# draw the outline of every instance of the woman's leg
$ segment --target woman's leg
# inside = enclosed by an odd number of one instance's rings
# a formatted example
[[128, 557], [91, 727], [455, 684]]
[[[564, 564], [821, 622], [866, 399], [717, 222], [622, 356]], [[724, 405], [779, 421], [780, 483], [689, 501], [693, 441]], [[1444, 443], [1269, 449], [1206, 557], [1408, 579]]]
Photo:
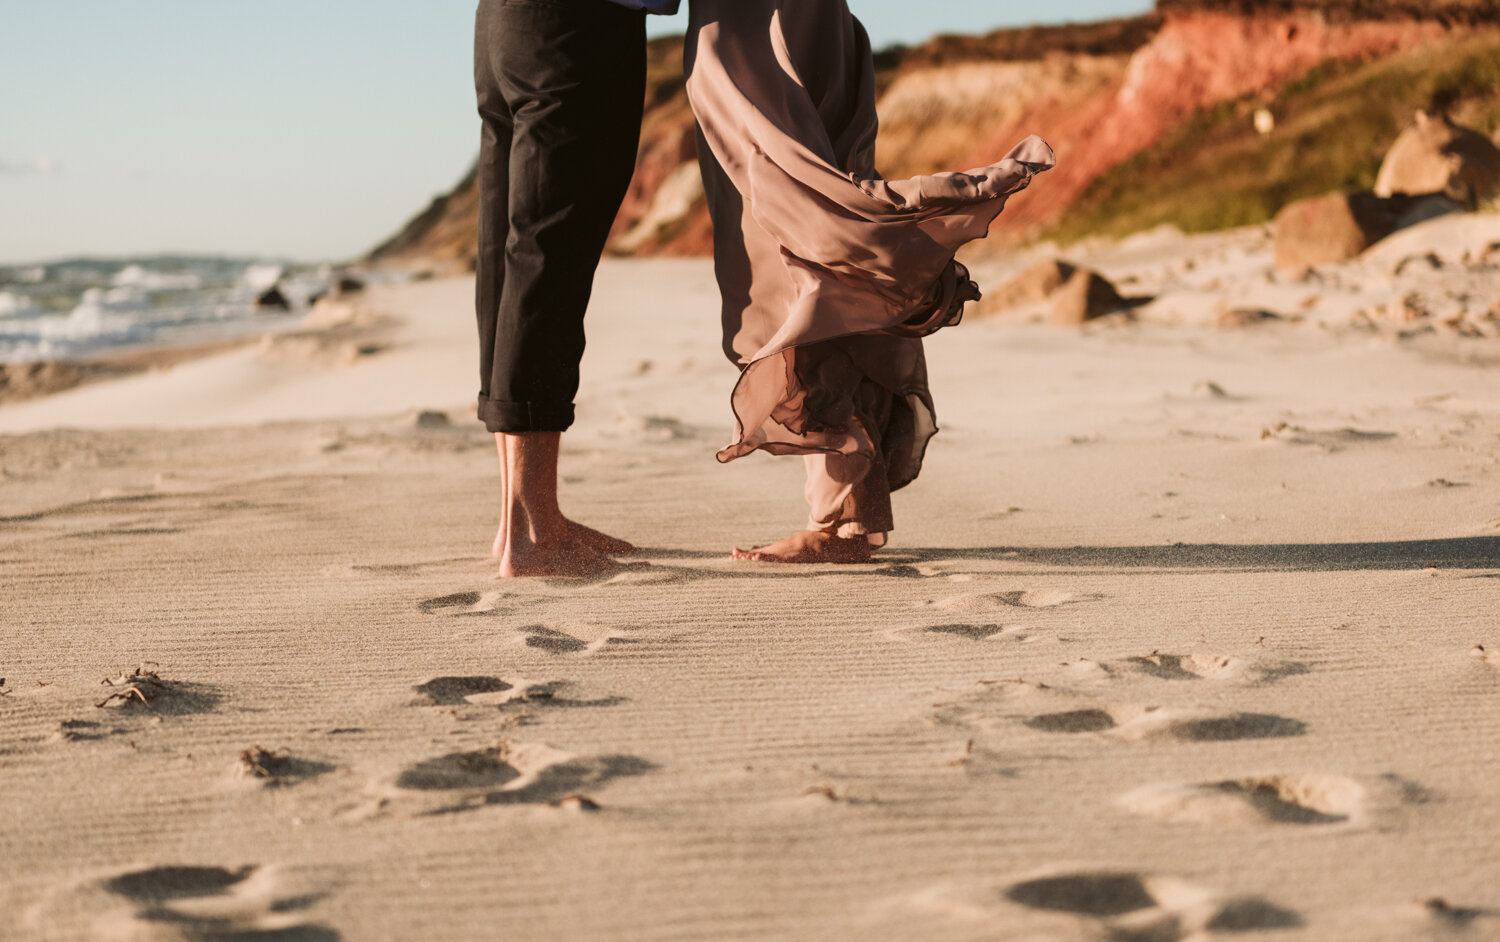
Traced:
[[[869, 561], [873, 550], [885, 544], [887, 533], [894, 528], [888, 471], [883, 462], [877, 438], [872, 459], [859, 455], [811, 454], [804, 457], [806, 476], [804, 493], [810, 510], [807, 528], [789, 538], [749, 550], [736, 549], [731, 558], [756, 561], [802, 563]], [[855, 396], [856, 422], [866, 429], [883, 430], [890, 420], [890, 393], [867, 380], [860, 382]]]
[[789, 563], [864, 562], [869, 560], [874, 549], [884, 544], [887, 532], [892, 529], [890, 495], [884, 467], [857, 456], [823, 455], [805, 455], [806, 478], [805, 493], [811, 511], [807, 529], [785, 539], [749, 550], [735, 549], [731, 558], [742, 560]]

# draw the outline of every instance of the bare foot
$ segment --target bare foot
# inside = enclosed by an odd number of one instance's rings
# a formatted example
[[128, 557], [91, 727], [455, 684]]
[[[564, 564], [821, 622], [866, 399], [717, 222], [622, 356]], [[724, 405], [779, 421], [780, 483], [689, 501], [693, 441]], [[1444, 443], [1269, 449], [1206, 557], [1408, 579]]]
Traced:
[[497, 433], [497, 452], [501, 466], [501, 525], [491, 551], [499, 560], [500, 577], [547, 576], [582, 577], [615, 571], [623, 567], [606, 554], [633, 551], [633, 546], [566, 519], [557, 504], [557, 464], [560, 447], [561, 432]]
[[[632, 544], [570, 520], [565, 520], [567, 539], [603, 555], [624, 555], [636, 552], [636, 547]], [[492, 545], [491, 557], [498, 559], [503, 555], [505, 540], [505, 527], [503, 521]]]
[[543, 576], [564, 577], [580, 577], [591, 576], [624, 568], [621, 564], [579, 541], [567, 540], [556, 544], [538, 544], [515, 542], [500, 557], [499, 575], [506, 578]]
[[749, 550], [736, 548], [730, 556], [736, 560], [803, 564], [814, 563], [861, 563], [870, 561], [873, 550], [868, 540], [862, 537], [851, 539], [821, 531], [805, 530], [786, 539]]

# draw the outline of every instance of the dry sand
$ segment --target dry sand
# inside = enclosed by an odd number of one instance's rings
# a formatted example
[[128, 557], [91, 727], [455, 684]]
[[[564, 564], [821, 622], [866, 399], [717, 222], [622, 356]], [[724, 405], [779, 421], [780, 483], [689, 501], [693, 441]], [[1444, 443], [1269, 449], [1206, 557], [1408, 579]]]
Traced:
[[[934, 392], [943, 426], [921, 480], [898, 496], [894, 544], [871, 565], [792, 568], [728, 562], [728, 547], [785, 535], [801, 523], [799, 462], [761, 457], [718, 467], [733, 371], [719, 356], [711, 271], [697, 261], [606, 264], [599, 282], [577, 428], [564, 442], [565, 509], [638, 543], [652, 566], [596, 581], [494, 579], [486, 554], [496, 520], [493, 446], [472, 420], [471, 282], [457, 279], [375, 291], [363, 303], [370, 320], [0, 409], [0, 675], [0, 936], [47, 939], [1105, 939], [1500, 939], [1500, 383], [1495, 340], [1307, 321], [1236, 330], [1126, 322], [1061, 332], [1010, 321], [970, 322], [929, 342]], [[1202, 270], [1234, 246], [1233, 236], [1116, 255], [1109, 273], [1147, 284], [1195, 252]], [[1235, 284], [1285, 289], [1254, 256]], [[1222, 292], [1194, 308], [1209, 322]]]

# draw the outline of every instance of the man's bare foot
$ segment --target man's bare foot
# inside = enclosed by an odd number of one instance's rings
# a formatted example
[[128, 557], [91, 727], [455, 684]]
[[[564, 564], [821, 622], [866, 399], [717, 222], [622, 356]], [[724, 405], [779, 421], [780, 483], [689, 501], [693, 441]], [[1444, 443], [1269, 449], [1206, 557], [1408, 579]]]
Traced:
[[554, 544], [536, 544], [514, 541], [500, 556], [499, 576], [507, 578], [545, 576], [562, 577], [587, 577], [624, 568], [620, 563], [578, 541], [567, 540]]
[[[567, 539], [603, 555], [624, 555], [634, 553], [637, 548], [632, 544], [570, 520], [565, 520]], [[503, 554], [506, 533], [503, 521], [492, 545], [491, 557], [499, 559]]]
[[501, 525], [491, 551], [499, 560], [500, 577], [547, 576], [583, 577], [625, 568], [607, 555], [633, 551], [633, 546], [566, 519], [558, 506], [557, 469], [561, 432], [524, 432], [496, 434], [497, 451], [501, 466]]
[[852, 539], [821, 531], [805, 530], [786, 539], [749, 550], [736, 548], [730, 556], [736, 560], [803, 564], [814, 563], [861, 563], [870, 561], [873, 549], [868, 540], [862, 537]]

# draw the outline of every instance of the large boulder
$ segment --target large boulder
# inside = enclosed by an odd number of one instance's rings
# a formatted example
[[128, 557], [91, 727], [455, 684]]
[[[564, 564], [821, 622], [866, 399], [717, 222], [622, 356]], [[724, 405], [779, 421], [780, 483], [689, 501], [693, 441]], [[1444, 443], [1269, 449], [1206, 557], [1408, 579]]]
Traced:
[[1395, 229], [1399, 209], [1391, 201], [1367, 192], [1350, 193], [1330, 193], [1294, 202], [1282, 208], [1273, 221], [1275, 266], [1279, 269], [1295, 271], [1351, 259]]
[[1443, 215], [1464, 210], [1465, 205], [1441, 194], [1411, 195], [1397, 194], [1386, 199], [1369, 192], [1327, 194], [1298, 201], [1283, 207], [1273, 221], [1275, 266], [1279, 269], [1296, 272], [1321, 265], [1345, 261], [1359, 255], [1375, 243], [1394, 232]]
[[1076, 265], [1057, 258], [1049, 258], [1035, 263], [997, 288], [986, 290], [982, 299], [971, 307], [968, 313], [973, 320], [1023, 311], [1032, 311], [1052, 298], [1079, 270]]
[[1052, 307], [1047, 316], [1047, 323], [1054, 326], [1075, 326], [1105, 315], [1129, 307], [1129, 302], [1118, 293], [1112, 283], [1096, 272], [1085, 269], [1076, 269], [1055, 293]]
[[1500, 148], [1482, 133], [1456, 124], [1444, 115], [1433, 116], [1418, 110], [1412, 124], [1400, 134], [1386, 155], [1377, 176], [1375, 195], [1382, 196], [1440, 194], [1471, 208], [1500, 195]]
[[997, 312], [1040, 303], [1048, 299], [1072, 277], [1076, 270], [1075, 266], [1059, 259], [1048, 259], [1036, 263], [985, 297], [989, 307]]

